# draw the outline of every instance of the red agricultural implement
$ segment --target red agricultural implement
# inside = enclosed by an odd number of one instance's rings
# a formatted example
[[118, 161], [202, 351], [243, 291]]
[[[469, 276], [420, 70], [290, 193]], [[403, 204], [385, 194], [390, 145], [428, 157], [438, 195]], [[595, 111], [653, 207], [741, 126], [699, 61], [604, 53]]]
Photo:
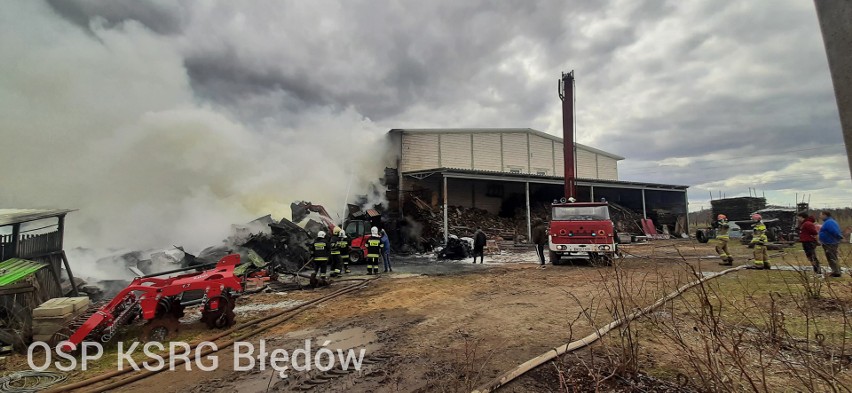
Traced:
[[223, 257], [212, 269], [165, 278], [155, 277], [187, 270], [183, 269], [135, 278], [128, 287], [121, 291], [109, 302], [57, 334], [54, 341], [61, 341], [64, 350], [69, 351], [85, 341], [109, 342], [121, 327], [140, 319], [145, 320], [141, 338], [146, 341], [163, 341], [170, 335], [178, 330], [185, 307], [197, 305], [202, 306], [201, 319], [209, 328], [223, 328], [233, 325], [235, 298], [243, 290], [240, 279], [234, 274], [234, 269], [240, 262], [240, 255], [234, 254]]

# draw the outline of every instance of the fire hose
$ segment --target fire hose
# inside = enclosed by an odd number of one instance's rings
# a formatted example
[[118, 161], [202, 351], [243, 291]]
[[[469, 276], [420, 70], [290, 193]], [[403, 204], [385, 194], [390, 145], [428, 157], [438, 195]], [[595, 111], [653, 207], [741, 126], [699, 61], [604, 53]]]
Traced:
[[746, 269], [749, 265], [744, 265], [725, 270], [715, 274], [705, 276], [695, 281], [686, 284], [650, 305], [626, 316], [613, 321], [585, 337], [552, 349], [534, 358], [527, 361], [513, 369], [478, 387], [471, 393], [485, 393], [493, 391], [531, 370], [561, 355], [587, 347], [600, 339], [612, 330], [620, 326], [659, 308], [666, 303], [678, 297], [688, 290], [705, 282], [730, 273]]
[[[360, 280], [361, 282], [347, 286], [320, 298], [309, 301], [239, 325], [206, 338], [197, 341], [190, 345], [190, 350], [194, 349], [203, 342], [211, 342], [248, 327], [258, 325], [269, 320], [284, 316], [284, 317], [259, 327], [217, 346], [216, 349], [211, 348], [204, 351], [200, 356], [206, 356], [210, 354], [232, 346], [235, 342], [246, 339], [273, 327], [277, 326], [304, 311], [309, 307], [332, 299], [336, 297], [362, 288], [374, 278]], [[130, 365], [122, 369], [74, 383], [53, 388], [43, 393], [51, 393], [66, 392], [84, 388], [89, 392], [102, 392], [114, 389], [156, 374], [162, 370], [151, 371], [146, 369], [140, 370], [138, 374], [99, 387], [91, 388], [91, 385], [135, 371]], [[175, 362], [175, 366], [184, 364], [186, 358], [178, 358]], [[170, 355], [167, 354], [163, 356], [166, 362], [170, 361]]]

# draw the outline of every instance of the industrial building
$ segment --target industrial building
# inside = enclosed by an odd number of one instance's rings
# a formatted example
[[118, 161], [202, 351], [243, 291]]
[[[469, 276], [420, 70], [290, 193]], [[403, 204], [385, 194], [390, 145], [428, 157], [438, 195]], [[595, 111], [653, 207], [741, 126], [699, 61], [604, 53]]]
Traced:
[[[397, 188], [391, 202], [391, 209], [398, 209], [401, 216], [405, 216], [404, 207], [406, 199], [414, 195], [434, 206], [458, 206], [479, 208], [504, 216], [513, 216], [519, 209], [526, 210], [529, 229], [530, 210], [546, 205], [564, 196], [563, 186], [564, 180], [563, 139], [540, 131], [527, 128], [489, 128], [485, 129], [391, 129], [388, 134], [396, 162]], [[630, 209], [645, 218], [651, 218], [659, 227], [666, 226], [671, 231], [687, 231], [687, 186], [620, 181], [618, 177], [618, 164], [624, 157], [588, 146], [574, 143], [577, 192], [575, 198], [579, 201], [598, 201], [604, 199]]]

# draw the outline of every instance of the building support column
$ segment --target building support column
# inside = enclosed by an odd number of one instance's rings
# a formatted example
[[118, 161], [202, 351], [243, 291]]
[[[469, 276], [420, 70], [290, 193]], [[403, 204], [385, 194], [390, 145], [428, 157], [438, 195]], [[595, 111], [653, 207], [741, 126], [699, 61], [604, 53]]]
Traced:
[[689, 236], [689, 218], [688, 197], [688, 191], [684, 189], [684, 193], [685, 213], [685, 224], [686, 226], [685, 231]]
[[531, 243], [531, 220], [530, 197], [530, 191], [529, 180], [525, 184], [526, 209], [527, 215], [527, 241]]
[[444, 244], [446, 245], [448, 241], [448, 180], [445, 174], [443, 177], [443, 203], [444, 201], [443, 218], [444, 240]]
[[594, 193], [594, 186], [592, 185], [590, 185], [590, 202], [594, 202], [596, 201]]
[[17, 223], [12, 225], [12, 238], [11, 249], [12, 255], [7, 257], [13, 258], [17, 258], [19, 255], [19, 250], [18, 250], [20, 242], [20, 229], [21, 223]]
[[646, 203], [646, 199], [645, 190], [644, 188], [641, 190], [642, 194], [642, 204], [643, 218], [647, 219]]

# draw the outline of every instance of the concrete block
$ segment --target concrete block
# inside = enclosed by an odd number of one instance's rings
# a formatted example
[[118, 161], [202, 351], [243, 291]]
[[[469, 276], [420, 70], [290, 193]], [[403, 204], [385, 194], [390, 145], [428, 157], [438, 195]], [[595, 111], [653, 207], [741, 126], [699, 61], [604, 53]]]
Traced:
[[89, 298], [85, 296], [81, 296], [79, 297], [73, 297], [67, 298], [69, 303], [73, 304], [73, 311], [76, 313], [87, 309], [91, 303]]
[[90, 301], [88, 297], [83, 296], [81, 297], [63, 297], [51, 299], [42, 304], [37, 308], [33, 310], [33, 318], [54, 317], [70, 314], [78, 314], [87, 309], [90, 304]]
[[33, 310], [33, 318], [46, 317], [52, 317], [61, 316], [67, 314], [71, 314], [74, 310], [74, 304], [66, 301], [68, 298], [54, 298], [44, 303], [37, 308]]

